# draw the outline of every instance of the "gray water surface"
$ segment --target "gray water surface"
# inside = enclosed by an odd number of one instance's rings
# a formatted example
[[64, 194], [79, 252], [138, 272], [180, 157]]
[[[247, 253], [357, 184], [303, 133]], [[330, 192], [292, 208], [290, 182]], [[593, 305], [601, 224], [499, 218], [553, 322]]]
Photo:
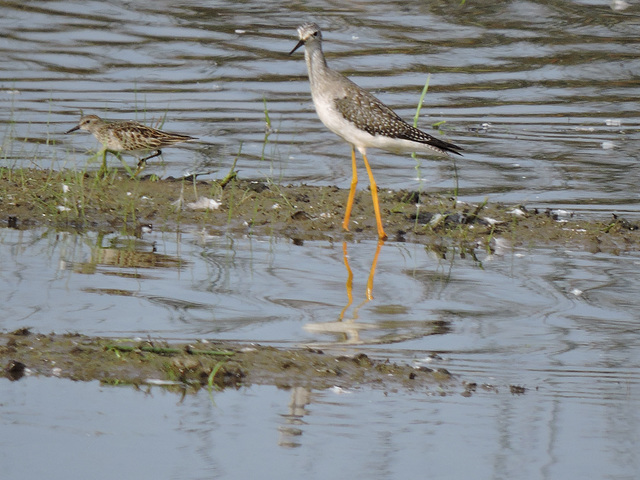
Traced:
[[[447, 393], [434, 387], [402, 392], [365, 388], [319, 392], [261, 387], [216, 393], [213, 402], [206, 391], [185, 397], [149, 387], [149, 395], [122, 388], [31, 378], [5, 385], [0, 394], [0, 417], [3, 423], [2, 455], [16, 477], [35, 476], [47, 470], [49, 478], [64, 478], [63, 470], [51, 469], [48, 458], [55, 457], [93, 478], [106, 478], [114, 472], [97, 468], [107, 461], [130, 467], [132, 472], [172, 478], [180, 472], [194, 478], [252, 476], [276, 478], [304, 471], [315, 479], [346, 472], [378, 478], [396, 478], [429, 468], [435, 478], [456, 478], [473, 474], [488, 478], [563, 478], [577, 474], [590, 478], [632, 478], [638, 470], [637, 450], [640, 343], [637, 297], [639, 254], [596, 254], [552, 248], [511, 249], [501, 252], [432, 251], [428, 246], [387, 242], [379, 253], [371, 301], [365, 293], [377, 242], [348, 243], [346, 262], [342, 245], [310, 241], [300, 246], [284, 239], [208, 237], [203, 233], [146, 233], [142, 239], [34, 230], [22, 231], [3, 229], [0, 236], [3, 330], [29, 326], [40, 332], [78, 331], [86, 334], [175, 339], [231, 339], [285, 346], [311, 345], [339, 353], [360, 352], [405, 363], [448, 369], [459, 382], [475, 382], [477, 390], [467, 399], [462, 384]], [[35, 463], [17, 461], [23, 448], [46, 451]], [[348, 302], [346, 264], [351, 270], [353, 303]], [[522, 394], [511, 393], [513, 386], [526, 388]], [[433, 322], [440, 322], [439, 334], [433, 335]]]
[[[413, 118], [422, 88], [429, 78], [429, 89], [418, 125], [465, 148], [465, 157], [458, 160], [461, 198], [592, 209], [609, 208], [637, 211], [639, 118], [638, 87], [640, 23], [636, 3], [623, 10], [612, 10], [609, 2], [543, 1], [483, 2], [315, 2], [313, 8], [287, 2], [155, 2], [146, 6], [117, 2], [3, 2], [0, 26], [5, 34], [0, 44], [3, 61], [0, 67], [0, 131], [4, 131], [2, 165], [80, 168], [98, 168], [96, 161], [87, 165], [90, 150], [98, 147], [89, 134], [61, 135], [77, 123], [81, 111], [116, 119], [135, 119], [199, 137], [204, 143], [166, 149], [163, 162], [153, 162], [150, 172], [175, 176], [189, 171], [210, 172], [215, 179], [226, 173], [234, 156], [242, 149], [238, 165], [244, 177], [347, 186], [350, 178], [349, 146], [326, 129], [317, 118], [311, 102], [302, 52], [287, 55], [298, 39], [295, 29], [303, 21], [316, 20], [324, 30], [325, 49], [330, 65], [373, 92], [409, 121]], [[449, 193], [454, 187], [452, 162], [422, 156], [418, 172], [412, 158], [372, 151], [370, 155], [380, 187], [422, 189]], [[273, 132], [265, 139], [265, 101]], [[430, 126], [443, 121], [440, 133]]]
[[[638, 411], [633, 392], [588, 399], [539, 391], [515, 397], [507, 393], [442, 397], [432, 392], [384, 392], [379, 390], [310, 392], [300, 389], [285, 391], [270, 387], [255, 387], [211, 395], [205, 391], [182, 398], [154, 387], [143, 393], [127, 388], [102, 387], [96, 383], [77, 383], [65, 379], [27, 379], [3, 388], [0, 408], [3, 436], [0, 458], [7, 478], [79, 478], [110, 479], [115, 471], [128, 478], [286, 478], [302, 476], [313, 479], [363, 477], [381, 479], [418, 475], [439, 478], [634, 478], [638, 471], [637, 454]], [[37, 460], [24, 460], [24, 449], [37, 452]]]

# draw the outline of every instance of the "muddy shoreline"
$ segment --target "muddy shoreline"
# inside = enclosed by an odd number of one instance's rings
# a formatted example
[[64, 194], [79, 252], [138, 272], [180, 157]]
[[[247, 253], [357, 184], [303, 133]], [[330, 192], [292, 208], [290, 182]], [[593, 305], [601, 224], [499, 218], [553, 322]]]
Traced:
[[456, 379], [447, 369], [397, 364], [385, 359], [373, 359], [363, 353], [338, 355], [313, 348], [280, 349], [269, 346], [200, 340], [189, 343], [169, 343], [159, 340], [143, 340], [90, 337], [77, 334], [39, 334], [26, 329], [0, 334], [0, 362], [3, 376], [15, 382], [27, 375], [53, 376], [78, 381], [97, 381], [111, 385], [157, 385], [181, 392], [195, 392], [202, 388], [214, 387], [220, 389], [254, 385], [274, 385], [280, 388], [304, 387], [311, 389], [371, 387], [420, 389], [435, 394], [459, 393], [469, 395], [476, 389], [477, 385]]
[[[209, 235], [239, 234], [284, 237], [298, 243], [308, 240], [351, 241], [378, 238], [369, 189], [357, 191], [348, 233], [341, 228], [348, 191], [331, 186], [281, 185], [272, 182], [240, 179], [231, 175], [223, 181], [188, 179], [158, 179], [151, 175], [133, 180], [124, 173], [114, 170], [105, 178], [97, 178], [94, 173], [24, 169], [18, 170], [0, 169], [0, 217], [12, 228], [26, 229], [43, 225], [62, 230], [121, 231], [133, 234], [143, 226], [152, 225], [155, 230], [205, 229]], [[477, 248], [493, 248], [497, 238], [507, 247], [527, 247], [545, 245], [558, 245], [595, 252], [603, 251], [615, 253], [638, 250], [640, 243], [637, 224], [611, 213], [597, 219], [579, 219], [550, 210], [541, 211], [522, 205], [485, 204], [477, 205], [456, 202], [453, 198], [405, 190], [395, 191], [380, 189], [379, 196], [384, 225], [390, 241], [402, 241], [441, 246], [457, 246], [467, 250]]]

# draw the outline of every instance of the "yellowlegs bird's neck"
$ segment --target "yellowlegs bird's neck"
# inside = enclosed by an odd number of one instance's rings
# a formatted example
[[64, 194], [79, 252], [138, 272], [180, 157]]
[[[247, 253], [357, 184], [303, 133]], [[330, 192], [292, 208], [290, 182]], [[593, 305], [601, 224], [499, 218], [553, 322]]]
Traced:
[[324, 55], [320, 41], [317, 40], [313, 42], [308, 42], [305, 46], [305, 57], [312, 94], [315, 95], [321, 92], [330, 82], [328, 78], [330, 75], [331, 70], [328, 66]]

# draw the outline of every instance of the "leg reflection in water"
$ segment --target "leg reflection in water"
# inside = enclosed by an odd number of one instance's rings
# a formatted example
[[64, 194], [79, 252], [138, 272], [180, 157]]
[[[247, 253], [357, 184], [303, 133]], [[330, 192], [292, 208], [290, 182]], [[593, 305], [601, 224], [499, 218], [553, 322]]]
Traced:
[[346, 313], [353, 302], [353, 274], [348, 260], [347, 243], [343, 241], [343, 258], [347, 273], [346, 289], [347, 297], [347, 303], [342, 309], [337, 320], [333, 322], [311, 323], [304, 325], [305, 330], [316, 333], [329, 333], [339, 335], [338, 343], [355, 344], [365, 343], [360, 339], [359, 332], [363, 330], [377, 329], [376, 325], [369, 323], [357, 322], [358, 316], [358, 312], [360, 308], [373, 299], [373, 287], [375, 272], [378, 260], [384, 241], [380, 240], [377, 245], [367, 282], [365, 299], [353, 309], [353, 312], [350, 318], [345, 318]]

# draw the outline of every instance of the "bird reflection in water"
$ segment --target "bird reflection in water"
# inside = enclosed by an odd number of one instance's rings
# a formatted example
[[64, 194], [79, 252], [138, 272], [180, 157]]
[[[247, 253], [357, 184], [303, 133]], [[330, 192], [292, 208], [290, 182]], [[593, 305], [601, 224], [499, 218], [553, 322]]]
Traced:
[[304, 327], [307, 331], [315, 333], [333, 334], [339, 337], [338, 342], [344, 344], [360, 344], [365, 342], [360, 339], [360, 330], [367, 330], [378, 329], [376, 325], [368, 323], [358, 322], [360, 308], [373, 299], [373, 287], [375, 272], [378, 260], [384, 241], [379, 239], [376, 249], [367, 281], [365, 299], [353, 309], [351, 317], [345, 319], [347, 312], [353, 303], [353, 273], [349, 264], [347, 247], [347, 243], [343, 241], [343, 259], [347, 273], [346, 290], [348, 302], [342, 309], [336, 321], [332, 322], [319, 322], [306, 324]]

